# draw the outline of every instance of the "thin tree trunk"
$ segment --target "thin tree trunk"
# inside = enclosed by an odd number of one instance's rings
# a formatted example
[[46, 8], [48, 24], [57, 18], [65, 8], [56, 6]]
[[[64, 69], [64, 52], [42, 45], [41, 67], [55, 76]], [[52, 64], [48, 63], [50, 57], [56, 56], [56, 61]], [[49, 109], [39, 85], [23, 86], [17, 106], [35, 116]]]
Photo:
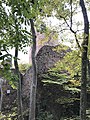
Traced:
[[0, 110], [1, 112], [2, 108], [3, 96], [2, 84], [2, 80], [1, 78], [0, 85]]
[[23, 120], [23, 116], [22, 103], [22, 97], [21, 84], [21, 75], [19, 70], [17, 58], [18, 58], [18, 47], [16, 47], [15, 50], [15, 56], [14, 61], [15, 71], [18, 78], [18, 86], [17, 93], [18, 107], [18, 120]]
[[88, 58], [88, 82], [90, 86], [90, 62]]
[[87, 91], [86, 87], [87, 83], [87, 60], [88, 46], [89, 31], [89, 23], [87, 13], [87, 9], [86, 11], [84, 0], [80, 0], [80, 5], [82, 10], [84, 21], [84, 37], [82, 45], [82, 66], [81, 73], [82, 71], [81, 76], [81, 86], [80, 101], [80, 120], [86, 120], [86, 104], [87, 98], [86, 100], [87, 96]]
[[32, 19], [30, 19], [31, 26], [32, 36], [33, 43], [32, 48], [32, 66], [33, 74], [33, 78], [31, 82], [30, 95], [30, 105], [29, 116], [29, 120], [35, 120], [35, 116], [36, 102], [36, 96], [37, 82], [37, 73], [36, 60], [36, 55], [35, 57], [36, 51], [36, 35], [34, 25], [34, 23]]

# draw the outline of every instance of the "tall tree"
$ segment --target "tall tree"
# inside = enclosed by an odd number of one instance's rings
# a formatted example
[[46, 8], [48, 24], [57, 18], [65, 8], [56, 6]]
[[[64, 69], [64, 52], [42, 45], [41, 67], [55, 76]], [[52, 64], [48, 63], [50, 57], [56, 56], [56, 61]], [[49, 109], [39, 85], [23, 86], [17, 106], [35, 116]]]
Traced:
[[2, 81], [3, 83], [1, 76], [0, 79], [0, 113], [2, 109], [3, 96], [2, 85]]
[[32, 48], [32, 67], [33, 73], [32, 71], [33, 75], [33, 78], [31, 82], [30, 93], [30, 107], [29, 110], [30, 108], [29, 115], [29, 120], [35, 120], [35, 116], [36, 104], [36, 95], [37, 81], [37, 72], [36, 59], [36, 35], [34, 25], [33, 19], [30, 19], [31, 26], [32, 36], [33, 43]]
[[22, 95], [21, 84], [22, 78], [21, 80], [21, 75], [19, 70], [17, 58], [18, 58], [18, 46], [16, 46], [15, 51], [15, 56], [14, 60], [15, 72], [17, 77], [16, 77], [18, 82], [17, 86], [18, 84], [17, 89], [17, 97], [18, 111], [18, 120], [23, 120], [23, 116], [22, 103]]
[[[0, 29], [2, 32], [2, 34], [0, 32], [1, 38], [2, 41], [1, 40], [0, 42], [2, 42], [2, 45], [0, 43], [0, 48], [3, 48], [4, 50], [5, 51], [8, 53], [9, 48], [15, 48], [15, 56], [13, 57], [14, 59], [14, 63], [17, 81], [17, 92], [18, 108], [18, 120], [23, 120], [22, 109], [22, 101], [21, 80], [21, 76], [18, 65], [18, 51], [22, 51], [25, 49], [22, 49], [28, 45], [30, 45], [30, 38], [29, 40], [30, 35], [29, 33], [29, 36], [28, 36], [25, 29], [23, 30], [22, 24], [25, 24], [25, 20], [26, 20], [24, 16], [22, 15], [20, 9], [21, 11], [20, 7], [24, 7], [23, 6], [21, 1], [17, 1], [7, 0], [8, 1], [4, 1], [0, 2], [2, 6], [3, 3], [5, 7], [6, 6], [5, 10], [6, 9], [7, 9], [5, 13], [6, 13], [7, 17], [7, 20], [4, 16], [4, 14], [2, 15], [3, 19], [2, 20], [4, 21], [2, 26], [0, 26], [1, 28]], [[0, 56], [1, 58], [3, 57], [7, 57], [6, 55], [8, 55], [7, 53], [5, 56]], [[8, 7], [11, 10], [9, 11], [8, 12]], [[5, 22], [6, 20], [6, 24], [4, 27]], [[3, 50], [1, 49], [0, 49], [2, 52]]]
[[80, 5], [81, 7], [84, 20], [84, 36], [82, 46], [82, 62], [81, 73], [82, 71], [81, 76], [81, 87], [80, 102], [80, 120], [86, 120], [86, 103], [87, 99], [86, 101], [87, 95], [86, 96], [87, 92], [87, 88], [86, 90], [87, 80], [87, 60], [88, 46], [89, 32], [89, 22], [87, 12], [85, 5], [84, 0], [80, 0]]

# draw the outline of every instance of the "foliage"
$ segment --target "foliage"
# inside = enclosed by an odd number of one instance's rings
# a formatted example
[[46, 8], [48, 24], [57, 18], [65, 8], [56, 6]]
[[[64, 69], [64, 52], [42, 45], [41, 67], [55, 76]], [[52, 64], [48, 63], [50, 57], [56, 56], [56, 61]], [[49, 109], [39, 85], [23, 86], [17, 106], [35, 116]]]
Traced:
[[73, 116], [69, 118], [65, 117], [62, 117], [61, 120], [80, 120], [80, 117], [78, 116]]
[[90, 34], [89, 36], [88, 47], [88, 57], [90, 60]]
[[36, 119], [37, 120], [53, 120], [53, 115], [50, 113], [46, 111], [41, 110], [39, 113], [39, 114]]
[[0, 70], [0, 74], [4, 80], [7, 80], [12, 87], [12, 88], [17, 89], [17, 85], [18, 79], [17, 74], [16, 76], [13, 69], [8, 69], [8, 70], [5, 68]]
[[71, 50], [68, 46], [61, 44], [57, 45], [54, 49], [53, 47], [53, 51], [55, 51], [59, 53], [64, 52], [62, 53], [66, 53], [66, 51], [70, 50], [71, 52]]
[[[46, 28], [44, 31], [42, 30], [39, 31], [42, 36], [43, 36], [41, 40], [40, 42], [39, 40], [39, 44], [42, 45], [49, 44], [47, 45], [56, 45], [54, 44], [59, 42], [57, 41], [58, 39], [58, 35], [57, 31], [52, 28], [51, 29], [47, 27]], [[52, 44], [50, 44], [50, 43], [51, 43]]]
[[19, 69], [21, 73], [25, 73], [27, 69], [28, 70], [31, 66], [31, 65], [26, 63], [23, 63], [19, 64]]
[[[35, 22], [37, 18], [41, 18], [42, 16], [42, 19], [47, 16], [48, 17], [52, 16], [53, 14], [54, 13], [56, 17], [60, 20], [63, 18], [64, 18], [69, 21], [67, 22], [71, 24], [73, 23], [70, 23], [71, 17], [72, 17], [70, 13], [71, 12], [74, 14], [76, 12], [78, 1], [73, 0], [73, 11], [71, 11], [70, 4], [70, 1], [68, 0], [38, 0], [34, 2], [35, 1], [25, 0], [4, 0], [0, 1], [0, 14], [1, 18], [0, 25], [0, 59], [2, 60], [9, 55], [9, 49], [12, 48], [18, 47], [19, 50], [25, 53], [27, 52], [23, 49], [28, 46], [32, 43], [31, 38], [32, 40], [31, 30], [32, 29], [27, 26], [30, 26], [30, 21], [31, 17]], [[66, 89], [74, 91], [78, 90], [74, 88], [80, 86], [80, 80], [79, 82], [81, 75], [80, 69], [81, 65], [81, 59], [78, 53], [80, 52], [72, 51], [71, 53], [67, 53], [67, 54], [64, 58], [64, 59], [59, 62], [51, 69], [50, 69], [46, 75], [43, 75], [43, 81], [46, 85], [45, 81], [46, 82], [63, 85], [65, 88]], [[7, 65], [4, 65], [4, 71], [5, 72], [1, 71], [3, 76], [4, 75], [7, 79], [11, 79], [11, 84], [17, 81], [14, 80], [17, 80], [17, 76], [14, 76], [9, 68], [10, 67], [7, 63]], [[42, 31], [42, 29], [46, 31], [46, 38], [48, 42], [48, 36], [49, 34], [51, 38], [53, 32], [55, 33], [53, 37], [53, 39], [57, 39], [57, 33], [54, 32], [56, 31], [51, 31], [45, 28], [45, 26], [41, 26], [40, 30], [41, 29]], [[49, 116], [48, 113], [44, 113], [43, 115], [46, 120], [45, 115]], [[3, 55], [3, 51], [5, 51], [5, 55]], [[23, 68], [25, 67], [27, 66], [23, 66]], [[71, 27], [72, 25], [68, 26]], [[49, 117], [46, 118], [50, 119]], [[7, 10], [5, 9], [6, 7], [7, 9]], [[58, 49], [57, 50], [60, 52]], [[16, 59], [18, 58], [13, 58]], [[40, 118], [41, 119], [44, 117]]]
[[[42, 82], [45, 84], [58, 84], [62, 86], [63, 86], [64, 89], [67, 90], [71, 91], [72, 93], [76, 92], [80, 92], [80, 82], [81, 74], [80, 69], [81, 63], [81, 59], [79, 55], [79, 50], [78, 52], [74, 50], [73, 51], [66, 53], [66, 54], [63, 59], [62, 59], [58, 62], [57, 62], [53, 68], [49, 69], [47, 73], [42, 75]], [[64, 47], [62, 50], [64, 51]], [[60, 48], [56, 49], [59, 50], [59, 49]]]
[[17, 114], [14, 113], [12, 114], [6, 115], [0, 114], [0, 120], [12, 120], [14, 117], [14, 120], [18, 120], [17, 119], [15, 115]]
[[58, 72], [64, 70], [68, 71], [68, 72], [73, 79], [74, 77], [76, 80], [80, 78], [75, 78], [75, 74], [76, 76], [78, 73], [78, 75], [82, 74], [80, 72], [80, 68], [81, 64], [80, 61], [81, 63], [81, 58], [79, 52], [78, 52], [74, 50], [73, 51], [66, 54], [64, 58], [65, 59], [63, 59], [56, 63], [55, 68], [52, 68], [51, 71], [57, 71]]

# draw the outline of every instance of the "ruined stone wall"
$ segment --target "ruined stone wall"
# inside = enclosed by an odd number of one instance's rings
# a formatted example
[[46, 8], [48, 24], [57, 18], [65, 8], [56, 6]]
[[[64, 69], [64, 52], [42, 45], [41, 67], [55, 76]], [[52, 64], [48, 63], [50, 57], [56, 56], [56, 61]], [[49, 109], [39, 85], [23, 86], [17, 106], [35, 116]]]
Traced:
[[[42, 47], [37, 54], [36, 58], [37, 66], [37, 75], [38, 73], [37, 79], [39, 84], [41, 79], [40, 77], [42, 74], [47, 72], [49, 68], [52, 68], [56, 62], [57, 62], [62, 59], [65, 55], [66, 53], [70, 51], [70, 49], [57, 51], [57, 47], [59, 46], [50, 46], [46, 45]], [[8, 81], [4, 80], [2, 88], [3, 92], [3, 111], [4, 109], [7, 110], [12, 108], [11, 104], [15, 102], [17, 94], [17, 91], [11, 87], [8, 83]], [[22, 85], [22, 95], [24, 99], [25, 103], [27, 101], [26, 105], [26, 107], [28, 103], [29, 104], [27, 100], [28, 100], [30, 92], [30, 85], [32, 78], [32, 67], [30, 67], [23, 76]], [[10, 90], [10, 92], [8, 95], [7, 90]], [[15, 71], [13, 70], [11, 71], [15, 73]], [[40, 94], [40, 91], [39, 92]]]
[[[37, 74], [40, 75], [47, 72], [49, 68], [52, 68], [56, 62], [57, 62], [64, 57], [66, 53], [71, 51], [69, 48], [66, 50], [61, 49], [60, 51], [57, 51], [57, 47], [59, 46], [50, 46], [46, 45], [42, 47], [37, 54], [36, 58], [37, 66]], [[23, 77], [22, 86], [22, 90], [23, 92], [22, 91], [23, 96], [27, 96], [28, 97], [29, 96], [30, 88], [30, 83], [32, 79], [32, 68], [31, 68], [28, 70], [27, 71]], [[40, 76], [38, 77], [38, 81], [39, 83]]]
[[36, 58], [37, 62], [37, 73], [40, 74], [47, 72], [48, 69], [53, 67], [55, 63], [61, 59], [65, 56], [66, 52], [64, 49], [64, 51], [60, 50], [62, 51], [57, 51], [57, 47], [59, 46], [47, 46], [49, 45], [42, 47], [38, 53]]
[[32, 68], [29, 68], [26, 72], [24, 76], [23, 75], [22, 88], [22, 95], [26, 97], [28, 97], [30, 93], [30, 83], [32, 79]]

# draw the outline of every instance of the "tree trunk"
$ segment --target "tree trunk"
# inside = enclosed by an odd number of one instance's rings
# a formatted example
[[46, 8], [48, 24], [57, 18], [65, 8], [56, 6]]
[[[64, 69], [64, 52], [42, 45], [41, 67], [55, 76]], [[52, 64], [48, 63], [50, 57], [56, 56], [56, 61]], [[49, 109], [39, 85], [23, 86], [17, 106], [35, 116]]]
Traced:
[[22, 105], [22, 97], [21, 84], [21, 76], [18, 66], [18, 60], [17, 62], [18, 54], [18, 47], [16, 47], [15, 50], [15, 54], [14, 63], [16, 75], [17, 75], [18, 83], [17, 96], [17, 98], [18, 102], [17, 100], [18, 104], [18, 120], [23, 120], [23, 116]]
[[82, 45], [82, 61], [81, 76], [81, 86], [80, 101], [80, 120], [86, 120], [86, 103], [87, 99], [86, 101], [87, 95], [86, 96], [87, 93], [87, 88], [86, 90], [87, 80], [87, 60], [88, 46], [89, 31], [89, 23], [87, 14], [87, 10], [86, 10], [84, 1], [82, 0], [80, 0], [80, 5], [82, 10], [84, 21], [84, 37]]
[[88, 58], [88, 83], [90, 87], [90, 62]]
[[0, 77], [0, 113], [2, 109], [3, 96], [2, 83], [2, 79]]
[[29, 120], [35, 120], [35, 116], [36, 102], [36, 95], [37, 81], [37, 73], [36, 60], [36, 55], [35, 57], [36, 51], [36, 35], [34, 25], [34, 23], [32, 19], [30, 19], [31, 26], [32, 38], [33, 42], [32, 49], [32, 66], [33, 74], [33, 78], [31, 82], [30, 95], [30, 105], [29, 116]]

